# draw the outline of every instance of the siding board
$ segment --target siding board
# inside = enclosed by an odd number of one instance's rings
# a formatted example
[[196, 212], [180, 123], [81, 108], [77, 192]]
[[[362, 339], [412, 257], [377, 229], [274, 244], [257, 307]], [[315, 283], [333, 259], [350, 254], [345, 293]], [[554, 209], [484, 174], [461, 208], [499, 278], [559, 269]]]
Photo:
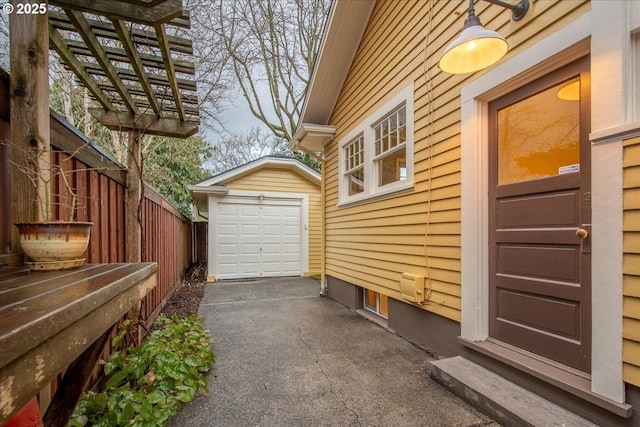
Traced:
[[626, 249], [625, 252], [629, 254], [636, 254], [640, 253], [640, 232], [626, 231], [623, 235], [623, 244]]
[[627, 363], [623, 363], [623, 380], [628, 383], [633, 384], [640, 384], [640, 368], [636, 365], [629, 364]]
[[623, 321], [623, 327], [624, 331], [623, 336], [625, 339], [630, 340], [637, 342], [640, 342], [640, 319], [624, 318]]
[[[623, 199], [626, 210], [636, 209], [640, 209], [640, 182], [631, 186], [625, 188]], [[640, 176], [640, 168], [635, 168], [639, 170], [633, 172], [637, 175]], [[640, 178], [637, 179], [640, 181]]]
[[625, 381], [640, 387], [640, 200], [640, 138], [634, 138], [623, 142], [623, 264], [623, 362], [623, 374]]
[[640, 276], [626, 275], [624, 279], [623, 286], [623, 295], [640, 298]]

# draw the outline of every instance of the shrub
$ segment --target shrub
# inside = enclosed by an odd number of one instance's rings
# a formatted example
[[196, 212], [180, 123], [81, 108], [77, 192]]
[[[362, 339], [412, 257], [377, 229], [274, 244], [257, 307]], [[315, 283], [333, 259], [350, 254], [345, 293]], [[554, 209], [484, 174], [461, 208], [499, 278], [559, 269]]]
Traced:
[[[126, 355], [122, 351], [111, 354], [105, 365], [106, 384], [100, 392], [85, 392], [76, 407], [69, 426], [78, 427], [86, 425], [95, 426], [164, 426], [180, 407], [182, 403], [191, 402], [197, 393], [208, 393], [206, 373], [215, 361], [215, 357], [210, 347], [212, 340], [208, 331], [202, 328], [203, 319], [192, 316], [181, 319], [176, 315], [169, 318], [161, 314], [154, 324], [155, 329], [139, 347], [129, 346]], [[113, 341], [121, 341], [126, 331], [122, 331]]]

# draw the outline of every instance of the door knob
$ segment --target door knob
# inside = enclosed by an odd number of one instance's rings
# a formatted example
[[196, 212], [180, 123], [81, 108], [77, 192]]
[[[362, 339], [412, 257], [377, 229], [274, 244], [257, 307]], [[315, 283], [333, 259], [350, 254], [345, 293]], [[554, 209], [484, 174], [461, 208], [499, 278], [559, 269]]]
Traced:
[[589, 233], [586, 229], [582, 228], [581, 228], [576, 230], [576, 236], [579, 238], [584, 240], [585, 239], [589, 236]]

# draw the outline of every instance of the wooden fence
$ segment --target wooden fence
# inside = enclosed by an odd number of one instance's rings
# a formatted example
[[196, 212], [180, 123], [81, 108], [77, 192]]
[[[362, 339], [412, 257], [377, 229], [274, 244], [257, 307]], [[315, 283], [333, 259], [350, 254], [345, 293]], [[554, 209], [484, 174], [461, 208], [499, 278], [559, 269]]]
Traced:
[[183, 274], [193, 261], [193, 231], [192, 223], [181, 215], [171, 204], [158, 193], [147, 185], [145, 187], [142, 213], [143, 221], [143, 229], [142, 234], [144, 241], [142, 245], [143, 262], [158, 262], [158, 281], [157, 285], [146, 298], [143, 308], [142, 318], [147, 320], [147, 326], [155, 319], [167, 298], [172, 294], [176, 287], [176, 282]]
[[[86, 260], [92, 263], [112, 263], [125, 262], [125, 210], [126, 170], [99, 148], [93, 145], [56, 113], [52, 112], [51, 129], [52, 163], [67, 173], [67, 179], [77, 196], [77, 220], [94, 222]], [[143, 262], [158, 262], [158, 285], [146, 297], [142, 305], [141, 318], [147, 325], [151, 324], [175, 289], [185, 271], [193, 261], [193, 242], [192, 223], [175, 209], [167, 200], [147, 185], [145, 189], [142, 210]], [[68, 216], [71, 197], [60, 173], [54, 177], [52, 188], [54, 195], [54, 215], [62, 219]]]

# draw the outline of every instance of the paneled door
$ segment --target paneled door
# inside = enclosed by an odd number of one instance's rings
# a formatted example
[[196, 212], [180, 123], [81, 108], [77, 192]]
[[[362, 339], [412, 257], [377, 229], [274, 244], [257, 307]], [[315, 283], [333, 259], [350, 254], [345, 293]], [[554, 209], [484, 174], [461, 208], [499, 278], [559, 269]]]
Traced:
[[286, 200], [266, 198], [262, 199], [246, 197], [229, 197], [217, 202], [214, 212], [215, 250], [215, 279], [232, 279], [256, 277], [297, 276], [302, 275], [302, 211], [301, 200], [297, 199]]
[[529, 352], [585, 372], [590, 371], [591, 299], [590, 284], [591, 274], [590, 263], [591, 235], [590, 156], [589, 59], [583, 58], [490, 103], [489, 196], [490, 337]]

